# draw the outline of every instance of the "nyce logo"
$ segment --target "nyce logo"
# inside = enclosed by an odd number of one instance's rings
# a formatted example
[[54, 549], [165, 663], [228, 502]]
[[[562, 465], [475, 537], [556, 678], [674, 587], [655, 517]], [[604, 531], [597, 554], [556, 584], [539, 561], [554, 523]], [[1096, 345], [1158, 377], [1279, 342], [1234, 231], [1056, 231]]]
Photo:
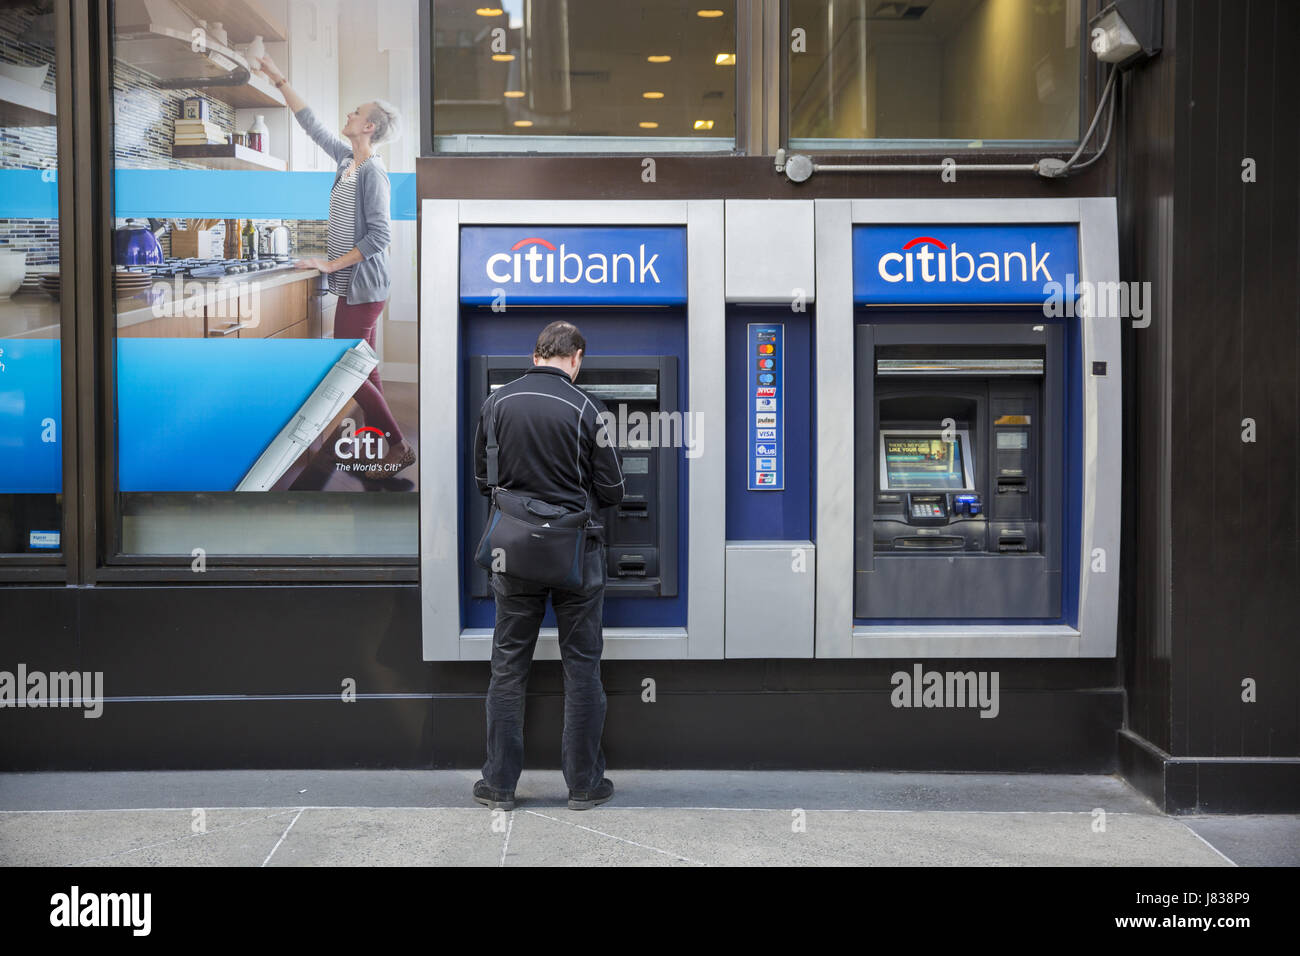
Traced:
[[51, 898], [50, 924], [55, 927], [131, 927], [134, 936], [148, 936], [151, 930], [151, 893], [80, 893], [78, 885], [73, 885], [68, 893], [56, 893]]
[[897, 671], [891, 675], [891, 705], [896, 708], [924, 707], [957, 708], [980, 708], [980, 718], [995, 718], [1000, 711], [999, 692], [999, 672], [979, 671], [954, 672], [924, 671], [921, 664], [916, 663], [911, 672]]

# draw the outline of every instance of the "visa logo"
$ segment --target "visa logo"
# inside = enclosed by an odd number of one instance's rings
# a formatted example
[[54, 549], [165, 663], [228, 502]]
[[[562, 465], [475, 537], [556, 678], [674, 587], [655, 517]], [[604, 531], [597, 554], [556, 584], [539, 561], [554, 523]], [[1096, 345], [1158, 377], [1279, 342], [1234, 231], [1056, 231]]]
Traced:
[[756, 431], [755, 438], [759, 440], [776, 440], [776, 428], [758, 428]]

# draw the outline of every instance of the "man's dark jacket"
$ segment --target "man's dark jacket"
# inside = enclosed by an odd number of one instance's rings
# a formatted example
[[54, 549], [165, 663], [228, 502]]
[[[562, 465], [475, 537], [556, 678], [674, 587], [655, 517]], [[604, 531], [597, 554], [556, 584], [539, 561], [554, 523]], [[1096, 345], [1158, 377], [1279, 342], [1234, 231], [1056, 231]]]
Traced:
[[498, 485], [504, 489], [576, 511], [585, 509], [589, 490], [598, 509], [621, 503], [625, 488], [616, 448], [601, 416], [609, 414], [602, 402], [575, 387], [564, 370], [549, 366], [535, 366], [514, 381], [497, 389], [484, 401], [474, 439], [476, 483], [481, 494], [488, 495], [485, 415], [493, 415], [498, 446]]

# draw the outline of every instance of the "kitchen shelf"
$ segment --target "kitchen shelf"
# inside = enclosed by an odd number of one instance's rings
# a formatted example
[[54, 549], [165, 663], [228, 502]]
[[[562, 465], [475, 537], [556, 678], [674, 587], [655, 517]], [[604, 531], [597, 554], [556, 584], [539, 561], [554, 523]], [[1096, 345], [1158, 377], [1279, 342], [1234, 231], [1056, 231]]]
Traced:
[[234, 170], [262, 170], [285, 171], [287, 167], [286, 161], [253, 149], [235, 144], [219, 144], [217, 145], [172, 145], [172, 156], [176, 159], [199, 162], [212, 168]]
[[197, 83], [193, 88], [202, 90], [209, 97], [223, 101], [235, 108], [268, 108], [285, 107], [286, 104], [280, 91], [257, 73], [251, 75], [249, 80], [246, 84], [231, 86], [214, 86], [206, 87]]
[[0, 74], [0, 126], [20, 126], [31, 127], [55, 125], [55, 95]]
[[[286, 106], [283, 96], [263, 74], [249, 71], [245, 57], [237, 51], [210, 39], [203, 54], [192, 52], [190, 34], [155, 22], [128, 28], [131, 32], [117, 34], [115, 49], [119, 58], [155, 78], [157, 85], [163, 89], [201, 89], [210, 97], [223, 101], [235, 108], [269, 108]], [[249, 73], [246, 81], [232, 84], [227, 80], [241, 71]]]
[[267, 42], [281, 42], [287, 40], [286, 28], [270, 14], [259, 0], [203, 0], [202, 4], [190, 5], [201, 10], [201, 14], [209, 23], [220, 22], [227, 33], [230, 42], [244, 44], [251, 42], [254, 36], [259, 35]]

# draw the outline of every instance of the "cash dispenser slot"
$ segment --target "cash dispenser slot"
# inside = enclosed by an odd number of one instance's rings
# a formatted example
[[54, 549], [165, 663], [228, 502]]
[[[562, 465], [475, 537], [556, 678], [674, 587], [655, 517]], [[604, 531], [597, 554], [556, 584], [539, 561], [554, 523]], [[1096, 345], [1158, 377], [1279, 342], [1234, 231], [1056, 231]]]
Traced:
[[626, 499], [617, 507], [617, 514], [620, 519], [628, 518], [633, 519], [640, 519], [644, 520], [649, 518], [649, 503], [643, 500], [636, 500], [630, 501]]
[[966, 540], [963, 536], [941, 535], [928, 537], [920, 536], [903, 536], [894, 539], [894, 549], [905, 551], [935, 551], [952, 550], [961, 551], [965, 550]]

